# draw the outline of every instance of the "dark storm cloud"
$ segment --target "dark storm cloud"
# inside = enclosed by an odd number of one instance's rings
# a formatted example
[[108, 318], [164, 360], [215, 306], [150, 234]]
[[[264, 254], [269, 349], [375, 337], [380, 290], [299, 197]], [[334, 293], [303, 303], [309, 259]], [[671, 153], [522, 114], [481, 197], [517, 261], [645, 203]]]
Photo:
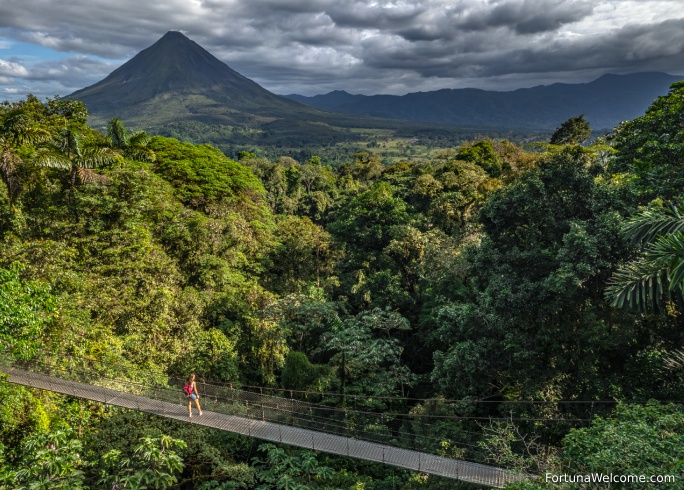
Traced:
[[[104, 77], [110, 70], [160, 38], [167, 30], [180, 30], [239, 72], [278, 93], [320, 93], [338, 88], [360, 93], [394, 93], [469, 85], [505, 88], [512, 80], [520, 87], [556, 80], [573, 81], [573, 74], [659, 70], [677, 73], [684, 72], [682, 24], [679, 0], [383, 0], [155, 0], [118, 0], [114, 3], [97, 0], [70, 0], [66, 2], [46, 2], [42, 0], [0, 0], [0, 83], [8, 90], [39, 84], [39, 89], [81, 88]], [[64, 53], [63, 59], [49, 60], [14, 59], [8, 45], [16, 41], [29, 42]], [[92, 58], [112, 59], [111, 63]]]
[[684, 67], [684, 40], [681, 35], [684, 25], [684, 19], [666, 21], [654, 26], [627, 26], [615, 32], [569, 44], [549, 42], [541, 44], [534, 48], [522, 48], [499, 54], [479, 71], [480, 76], [494, 76], [512, 72], [523, 73], [536, 73], [596, 69], [602, 68], [607, 71], [628, 69], [635, 71], [645, 69], [670, 69], [674, 66]]
[[591, 14], [594, 8], [592, 2], [584, 0], [514, 0], [497, 4], [492, 10], [480, 10], [465, 16], [458, 23], [458, 27], [467, 30], [481, 30], [499, 27], [505, 27], [513, 30], [519, 34], [532, 34], [556, 30], [564, 24], [580, 21]]
[[396, 5], [371, 3], [362, 1], [349, 1], [335, 6], [326, 11], [335, 24], [342, 27], [382, 29], [393, 29], [407, 26], [425, 12], [426, 7], [420, 2], [413, 5], [401, 3]]

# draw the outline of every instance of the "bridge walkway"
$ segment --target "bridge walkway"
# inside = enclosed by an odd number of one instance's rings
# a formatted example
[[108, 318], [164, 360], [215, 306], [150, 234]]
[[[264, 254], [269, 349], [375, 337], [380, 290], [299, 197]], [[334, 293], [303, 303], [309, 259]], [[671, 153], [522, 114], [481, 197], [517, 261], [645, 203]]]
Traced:
[[266, 421], [231, 415], [203, 408], [203, 415], [188, 418], [187, 407], [183, 404], [158, 399], [39, 373], [32, 372], [12, 367], [0, 367], [0, 371], [8, 375], [9, 382], [148, 413], [189, 423], [232, 432], [268, 441], [344, 456], [391, 465], [396, 467], [501, 489], [506, 483], [526, 479], [526, 475], [495, 467], [477, 463], [447, 458], [436, 455], [338, 435]]

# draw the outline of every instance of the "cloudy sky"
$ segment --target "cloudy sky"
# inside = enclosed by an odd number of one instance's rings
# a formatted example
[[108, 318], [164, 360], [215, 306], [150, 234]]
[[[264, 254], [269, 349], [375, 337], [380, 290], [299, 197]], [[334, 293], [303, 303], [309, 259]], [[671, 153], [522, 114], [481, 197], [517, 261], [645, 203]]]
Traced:
[[556, 82], [587, 82], [605, 73], [660, 71], [684, 76], [684, 0], [408, 0], [400, 1], [346, 0], [81, 0], [0, 0], [0, 100], [21, 98], [30, 92], [41, 97], [67, 94], [96, 82], [170, 30], [180, 30], [234, 69], [275, 93], [312, 95], [338, 89], [365, 94], [388, 93], [392, 94], [465, 87], [506, 90]]

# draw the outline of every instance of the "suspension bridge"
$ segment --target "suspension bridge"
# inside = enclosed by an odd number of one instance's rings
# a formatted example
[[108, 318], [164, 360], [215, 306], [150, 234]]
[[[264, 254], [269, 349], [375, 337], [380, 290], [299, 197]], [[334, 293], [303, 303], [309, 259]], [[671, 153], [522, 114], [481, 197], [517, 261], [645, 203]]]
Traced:
[[13, 360], [3, 355], [0, 359], [0, 371], [6, 374], [8, 382], [143, 412], [184, 422], [227, 431], [259, 439], [383, 464], [495, 488], [503, 488], [507, 483], [528, 479], [528, 475], [477, 462], [450, 458], [434, 453], [444, 441], [398, 430], [392, 431], [372, 419], [380, 414], [357, 411], [351, 411], [290, 398], [237, 389], [229, 385], [198, 383], [203, 411], [203, 416], [188, 417], [186, 399], [180, 388], [182, 380], [171, 377], [164, 383], [150, 381], [136, 382], [125, 379], [105, 376], [93, 369], [62, 367], [57, 363], [44, 360], [30, 362]]

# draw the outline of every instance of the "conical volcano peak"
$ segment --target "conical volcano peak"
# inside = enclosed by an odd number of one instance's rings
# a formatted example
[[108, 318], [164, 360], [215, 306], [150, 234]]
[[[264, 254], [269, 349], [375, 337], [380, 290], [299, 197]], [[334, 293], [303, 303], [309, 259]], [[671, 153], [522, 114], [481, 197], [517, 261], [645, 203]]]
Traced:
[[200, 45], [193, 41], [183, 33], [180, 31], [168, 31], [149, 48], [156, 46], [168, 46], [172, 45], [177, 48], [190, 49], [194, 49], [205, 50]]
[[175, 30], [171, 30], [164, 34], [160, 40], [177, 38], [188, 39], [186, 35], [184, 35], [181, 31]]
[[169, 31], [156, 42], [136, 55], [111, 73], [102, 81], [69, 95], [86, 103], [94, 121], [103, 122], [115, 117], [120, 117], [131, 123], [153, 120], [160, 124], [186, 119], [219, 121], [225, 124], [235, 124], [235, 114], [246, 113], [251, 115], [239, 120], [252, 120], [256, 115], [277, 118], [296, 112], [313, 113], [314, 109], [305, 107], [271, 93], [251, 80], [241, 75], [184, 34], [178, 31]]

